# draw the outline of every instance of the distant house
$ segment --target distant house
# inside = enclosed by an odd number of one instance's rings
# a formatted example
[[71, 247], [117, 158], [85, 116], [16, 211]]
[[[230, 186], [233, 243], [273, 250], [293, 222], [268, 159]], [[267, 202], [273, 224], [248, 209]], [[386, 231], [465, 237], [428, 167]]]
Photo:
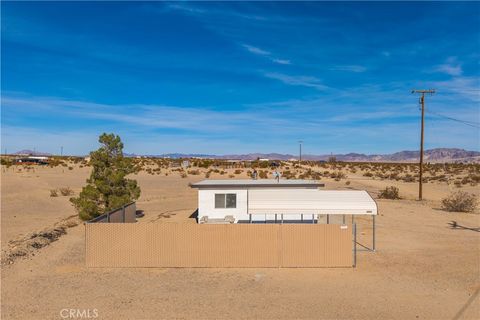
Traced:
[[27, 157], [22, 157], [14, 159], [14, 162], [18, 164], [35, 164], [44, 165], [48, 164], [48, 162], [49, 158], [45, 156], [29, 156]]

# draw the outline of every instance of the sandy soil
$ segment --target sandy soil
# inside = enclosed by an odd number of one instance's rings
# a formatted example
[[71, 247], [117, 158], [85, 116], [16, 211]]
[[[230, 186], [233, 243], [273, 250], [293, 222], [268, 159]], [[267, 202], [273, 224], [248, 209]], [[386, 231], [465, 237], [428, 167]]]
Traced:
[[[34, 256], [20, 259], [13, 264], [2, 267], [1, 308], [2, 319], [61, 319], [61, 309], [97, 310], [100, 319], [243, 318], [284, 319], [300, 318], [305, 319], [476, 319], [480, 318], [480, 233], [468, 230], [451, 229], [448, 224], [452, 219], [467, 227], [480, 227], [480, 214], [449, 213], [439, 210], [441, 198], [450, 192], [450, 187], [445, 184], [430, 183], [425, 186], [425, 202], [414, 201], [417, 184], [375, 180], [349, 174], [350, 185], [326, 179], [328, 189], [347, 188], [366, 189], [373, 194], [387, 185], [398, 185], [404, 200], [378, 200], [380, 214], [377, 219], [377, 253], [359, 251], [357, 268], [330, 269], [87, 269], [84, 265], [84, 226], [80, 225], [69, 229], [59, 240], [37, 251]], [[63, 169], [57, 168], [37, 168], [35, 172], [2, 172], [2, 227], [2, 250], [7, 242], [35, 230], [50, 226], [75, 213], [65, 197], [50, 198], [50, 189], [68, 186], [78, 193], [88, 173], [88, 168]], [[136, 176], [143, 191], [137, 207], [146, 211], [141, 223], [181, 220], [193, 222], [189, 217], [196, 207], [196, 191], [189, 188], [187, 183], [203, 179], [203, 175], [180, 178], [177, 174], [161, 175], [150, 175], [143, 172]], [[367, 221], [360, 221], [361, 242], [368, 245], [371, 230]], [[478, 193], [478, 188], [469, 186], [461, 189]]]

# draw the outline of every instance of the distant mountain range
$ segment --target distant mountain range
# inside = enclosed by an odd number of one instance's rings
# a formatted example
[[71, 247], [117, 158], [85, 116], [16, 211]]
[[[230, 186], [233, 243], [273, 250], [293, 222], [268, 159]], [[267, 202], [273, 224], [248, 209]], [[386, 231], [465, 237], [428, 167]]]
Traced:
[[[337, 161], [362, 162], [417, 162], [419, 159], [419, 151], [401, 151], [391, 154], [375, 154], [371, 155], [356, 153], [341, 154], [321, 155], [312, 155], [308, 154], [302, 155], [302, 159], [307, 160], [313, 160], [317, 161], [321, 160], [325, 161], [334, 156]], [[157, 157], [166, 157], [175, 159], [182, 158], [226, 159], [251, 160], [261, 159], [278, 160], [283, 160], [298, 159], [298, 155], [271, 153], [260, 153], [238, 154], [222, 155], [200, 154], [190, 154], [174, 153], [155, 155], [141, 155], [125, 153], [125, 156], [134, 157], [138, 156]], [[433, 163], [438, 162], [473, 162], [480, 163], [480, 152], [476, 151], [468, 151], [463, 149], [453, 148], [436, 148], [424, 151], [424, 161]], [[22, 150], [15, 153], [15, 155], [25, 154], [49, 156], [52, 154], [38, 151], [26, 150]]]
[[[415, 162], [419, 161], [419, 151], [401, 151], [391, 154], [375, 154], [371, 155], [356, 153], [341, 154], [321, 155], [314, 155], [308, 154], [302, 155], [302, 159], [318, 161], [322, 160], [325, 161], [334, 156], [337, 161], [362, 162]], [[480, 152], [454, 148], [437, 148], [424, 151], [424, 162], [480, 162]], [[258, 159], [283, 160], [298, 159], [298, 155], [273, 153], [257, 153], [241, 154], [219, 155], [197, 154], [185, 154], [174, 153], [158, 155], [157, 157], [182, 158], [199, 158], [222, 159], [254, 160]]]
[[13, 155], [22, 155], [39, 156], [53, 156], [51, 155], [53, 154], [44, 152], [31, 150], [27, 149], [23, 149], [25, 150], [16, 151], [18, 152], [13, 153]]

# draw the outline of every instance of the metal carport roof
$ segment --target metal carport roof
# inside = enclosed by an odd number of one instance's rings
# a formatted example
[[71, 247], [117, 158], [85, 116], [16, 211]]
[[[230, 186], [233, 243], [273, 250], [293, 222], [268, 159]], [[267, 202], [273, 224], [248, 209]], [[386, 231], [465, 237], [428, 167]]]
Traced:
[[377, 204], [367, 191], [340, 190], [297, 189], [296, 189], [250, 189], [248, 192], [248, 214], [349, 214], [377, 215]]

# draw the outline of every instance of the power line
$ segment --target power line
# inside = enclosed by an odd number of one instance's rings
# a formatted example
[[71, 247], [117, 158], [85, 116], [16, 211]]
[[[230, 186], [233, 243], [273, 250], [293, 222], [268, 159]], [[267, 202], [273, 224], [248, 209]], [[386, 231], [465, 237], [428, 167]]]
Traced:
[[464, 124], [475, 128], [480, 128], [480, 123], [478, 122], [476, 122], [464, 120], [454, 118], [443, 115], [429, 110], [427, 110], [427, 112], [435, 115], [446, 119]]

